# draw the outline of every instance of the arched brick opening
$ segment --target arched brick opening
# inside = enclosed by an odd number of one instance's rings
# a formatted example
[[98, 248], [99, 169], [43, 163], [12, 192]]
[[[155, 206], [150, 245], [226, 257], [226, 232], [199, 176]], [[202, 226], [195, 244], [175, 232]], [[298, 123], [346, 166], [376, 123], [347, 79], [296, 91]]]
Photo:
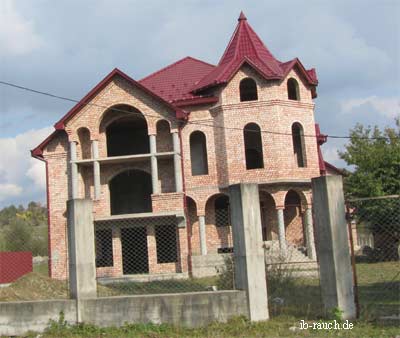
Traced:
[[259, 194], [260, 198], [260, 203], [261, 219], [262, 229], [263, 241], [278, 240], [278, 226], [276, 206], [275, 202], [271, 194], [261, 190]]
[[292, 126], [292, 135], [293, 151], [295, 159], [295, 162], [298, 167], [306, 167], [306, 157], [305, 150], [304, 133], [303, 128], [301, 124], [297, 122], [295, 122]]
[[290, 78], [289, 80], [288, 78], [287, 85], [288, 99], [291, 100], [295, 100], [299, 101], [300, 99], [299, 86], [297, 80], [293, 78]]
[[208, 163], [207, 152], [206, 137], [204, 133], [200, 131], [193, 131], [190, 136], [190, 155], [192, 171], [192, 176], [203, 175], [208, 175]]
[[151, 175], [143, 171], [134, 169], [130, 169], [118, 174], [111, 179], [109, 183], [111, 215], [137, 213], [150, 212], [152, 211], [151, 196], [152, 190]]
[[251, 101], [258, 100], [257, 85], [254, 79], [250, 78], [246, 78], [242, 80], [241, 81], [239, 86], [240, 94], [240, 101]]
[[91, 149], [90, 130], [85, 127], [83, 127], [78, 129], [77, 133], [79, 141], [78, 157], [79, 155], [81, 159], [87, 159], [91, 158]]
[[245, 149], [246, 169], [251, 169], [264, 168], [263, 153], [261, 130], [257, 124], [253, 123], [248, 123], [244, 128], [244, 139]]
[[150, 153], [148, 130], [147, 122], [142, 113], [134, 107], [127, 105], [118, 105], [110, 108], [104, 113], [100, 126], [100, 132], [105, 132], [106, 136], [107, 152], [107, 156], [118, 156]]
[[210, 196], [206, 203], [205, 210], [205, 214], [207, 245], [208, 251], [211, 253], [222, 253], [231, 252], [233, 247], [230, 217], [229, 196], [222, 194], [217, 194]]
[[172, 133], [171, 135], [170, 125], [168, 121], [166, 120], [161, 120], [157, 122], [156, 127], [156, 131], [157, 133], [156, 138], [157, 152], [172, 152], [173, 150]]
[[305, 246], [305, 232], [303, 221], [301, 203], [301, 197], [297, 192], [293, 190], [289, 190], [285, 198], [285, 202], [284, 217], [286, 237], [287, 241], [298, 246]]

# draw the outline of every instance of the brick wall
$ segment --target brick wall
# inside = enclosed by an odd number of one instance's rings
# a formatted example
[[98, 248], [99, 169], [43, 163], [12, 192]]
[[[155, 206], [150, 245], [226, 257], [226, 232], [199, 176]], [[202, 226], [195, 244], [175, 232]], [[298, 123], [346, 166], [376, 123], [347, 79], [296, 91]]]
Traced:
[[[249, 67], [244, 65], [225, 87], [216, 89], [213, 94], [219, 96], [219, 101], [214, 107], [208, 106], [184, 109], [191, 112], [189, 122], [182, 128], [183, 170], [187, 195], [195, 201], [196, 207], [192, 214], [190, 238], [194, 254], [199, 253], [199, 244], [197, 216], [206, 215], [207, 246], [209, 252], [216, 252], [219, 247], [232, 246], [230, 227], [216, 228], [210, 200], [227, 189], [228, 185], [243, 182], [256, 182], [271, 195], [276, 205], [265, 208], [265, 218], [272, 226], [271, 238], [276, 236], [276, 207], [284, 207], [284, 195], [292, 188], [300, 190], [304, 207], [311, 202], [311, 189], [308, 181], [319, 174], [316, 140], [312, 137], [304, 137], [306, 166], [298, 169], [294, 155], [291, 135], [261, 134], [264, 168], [246, 170], [243, 133], [243, 128], [249, 123], [256, 123], [263, 130], [290, 134], [293, 122], [301, 123], [306, 135], [314, 135], [314, 104], [311, 98], [311, 92], [299, 74], [293, 70], [287, 75], [296, 79], [299, 83], [300, 101], [287, 100], [286, 79], [282, 81], [266, 81]], [[78, 142], [78, 158], [82, 158], [82, 151], [89, 153], [88, 137], [99, 142], [99, 154], [101, 158], [107, 156], [105, 126], [121, 114], [96, 106], [86, 106], [66, 124], [67, 135], [59, 136], [50, 143], [45, 150], [45, 157], [49, 164], [49, 195], [51, 222], [50, 226], [52, 277], [65, 278], [67, 270], [65, 227], [65, 207], [68, 196], [68, 141]], [[170, 109], [117, 76], [91, 102], [108, 107], [120, 104], [130, 105], [143, 113], [146, 120], [149, 134], [157, 135], [157, 152], [172, 151], [171, 136], [167, 130], [177, 131], [177, 124]], [[173, 158], [158, 159], [160, 195], [152, 195], [153, 212], [183, 210], [183, 196], [175, 193]], [[139, 162], [101, 165], [101, 196], [94, 203], [94, 217], [110, 216], [109, 180], [120, 172], [129, 169], [137, 169], [150, 173], [150, 158]], [[191, 133], [199, 130], [205, 134], [209, 170], [207, 175], [192, 176], [191, 170], [189, 137]], [[93, 198], [93, 167], [79, 165], [79, 197]], [[252, 77], [258, 84], [258, 101], [239, 102], [239, 82], [246, 77]], [[179, 229], [180, 265], [183, 272], [187, 267], [187, 229]], [[114, 257], [121, 256], [118, 230], [114, 230]], [[98, 269], [99, 274], [110, 273], [114, 276], [122, 272], [119, 262], [108, 273], [106, 268]], [[152, 271], [173, 271], [177, 266], [158, 267], [151, 262]], [[301, 188], [289, 185], [291, 180], [301, 180], [305, 182]], [[78, 136], [78, 130], [84, 126], [88, 131]], [[159, 120], [167, 120], [171, 126], [160, 124]], [[298, 221], [296, 227], [300, 229], [301, 225]]]

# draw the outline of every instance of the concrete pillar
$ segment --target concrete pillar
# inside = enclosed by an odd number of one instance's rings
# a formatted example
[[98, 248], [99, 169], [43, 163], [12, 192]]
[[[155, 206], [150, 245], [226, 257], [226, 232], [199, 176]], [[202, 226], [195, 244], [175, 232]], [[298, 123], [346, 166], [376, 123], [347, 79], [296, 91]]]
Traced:
[[267, 291], [263, 244], [261, 226], [261, 220], [258, 185], [256, 184], [236, 184], [229, 187], [231, 217], [234, 245], [235, 284], [238, 289], [246, 290], [248, 299], [249, 315], [249, 320], [254, 321], [267, 320], [269, 316], [268, 310]]
[[285, 231], [284, 216], [284, 210], [283, 208], [279, 208], [277, 209], [278, 229], [278, 234], [280, 250], [280, 255], [286, 258], [287, 252], [287, 248]]
[[67, 201], [67, 220], [68, 242], [69, 274], [69, 283], [70, 295], [72, 299], [77, 299], [92, 298], [97, 296], [96, 283], [95, 252], [94, 224], [93, 221], [93, 207], [92, 200], [88, 199], [73, 199]]
[[172, 133], [173, 141], [174, 161], [174, 172], [175, 180], [176, 192], [182, 192], [183, 188], [182, 179], [181, 155], [180, 142], [180, 140], [178, 132], [174, 132]]
[[315, 226], [320, 267], [320, 279], [322, 298], [326, 312], [330, 314], [333, 310], [338, 309], [342, 311], [342, 319], [354, 319], [356, 315], [353, 287], [353, 277], [350, 254], [349, 241], [346, 221], [345, 216], [345, 209], [342, 180], [341, 176], [321, 176], [312, 179], [313, 202], [315, 221]]
[[70, 185], [71, 189], [70, 194], [71, 199], [74, 199], [78, 197], [78, 171], [77, 162], [76, 164], [77, 157], [76, 142], [72, 141], [68, 144], [70, 145], [69, 149], [70, 153], [70, 159], [71, 163], [70, 164], [71, 170], [71, 174], [70, 178], [71, 180]]
[[101, 192], [100, 173], [100, 163], [95, 159], [99, 159], [98, 142], [97, 140], [93, 140], [92, 143], [92, 155], [94, 160], [93, 165], [94, 188], [94, 200], [96, 200], [100, 199]]
[[205, 217], [206, 216], [202, 215], [200, 216], [199, 217], [199, 233], [200, 245], [201, 255], [207, 255], [206, 233]]
[[149, 135], [150, 146], [151, 160], [151, 168], [152, 184], [152, 188], [153, 194], [157, 194], [159, 193], [158, 174], [158, 164], [156, 154], [157, 150], [156, 149], [156, 136], [154, 135]]
[[314, 234], [312, 218], [312, 208], [308, 207], [305, 211], [304, 217], [306, 238], [307, 253], [308, 257], [312, 260], [316, 260], [316, 252], [315, 247]]

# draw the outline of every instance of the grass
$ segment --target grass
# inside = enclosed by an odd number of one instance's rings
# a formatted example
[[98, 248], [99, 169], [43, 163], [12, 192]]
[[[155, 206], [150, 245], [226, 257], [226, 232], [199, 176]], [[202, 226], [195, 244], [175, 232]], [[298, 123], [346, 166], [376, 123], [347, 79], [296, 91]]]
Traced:
[[[57, 322], [53, 322], [41, 337], [45, 338], [66, 337], [147, 337], [151, 338], [166, 337], [211, 337], [215, 338], [230, 337], [347, 337], [351, 338], [368, 337], [395, 337], [399, 332], [399, 328], [395, 326], [380, 326], [375, 323], [353, 321], [354, 327], [352, 330], [299, 330], [299, 319], [288, 316], [279, 316], [268, 321], [252, 323], [241, 317], [234, 318], [226, 323], [213, 323], [201, 328], [190, 329], [184, 327], [168, 325], [140, 324], [128, 324], [119, 328], [112, 327], [106, 328], [101, 328], [90, 325], [84, 325], [68, 326], [63, 321]], [[29, 333], [26, 337], [37, 337], [37, 333]]]
[[33, 272], [35, 272], [44, 275], [44, 276], [48, 276], [48, 263], [46, 262], [44, 263], [42, 263], [33, 265]]

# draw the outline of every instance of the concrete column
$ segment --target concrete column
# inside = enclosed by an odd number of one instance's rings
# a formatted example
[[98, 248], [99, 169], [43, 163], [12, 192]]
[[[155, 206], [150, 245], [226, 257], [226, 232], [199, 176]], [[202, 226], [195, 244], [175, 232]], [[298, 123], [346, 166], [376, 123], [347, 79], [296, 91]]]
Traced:
[[94, 160], [93, 165], [94, 188], [94, 199], [96, 200], [100, 199], [101, 192], [100, 173], [100, 162], [95, 160], [99, 158], [98, 143], [98, 141], [93, 139], [92, 144], [92, 155]]
[[183, 188], [182, 177], [181, 156], [180, 141], [179, 137], [178, 132], [174, 132], [172, 133], [173, 141], [174, 161], [174, 172], [175, 180], [176, 192], [182, 192]]
[[229, 186], [231, 216], [234, 245], [235, 284], [238, 289], [246, 290], [248, 299], [249, 317], [251, 321], [265, 320], [269, 318], [268, 308], [266, 278], [265, 270], [264, 253], [261, 226], [261, 220], [258, 185], [256, 184], [236, 184]]
[[314, 206], [315, 226], [320, 267], [320, 279], [322, 298], [327, 314], [329, 314], [335, 309], [341, 309], [343, 319], [350, 319], [355, 318], [356, 314], [353, 287], [353, 276], [351, 264], [349, 242], [347, 227], [345, 216], [345, 209], [342, 180], [341, 176], [322, 176], [312, 179], [312, 187]]
[[156, 156], [156, 151], [157, 153], [156, 146], [156, 136], [154, 135], [149, 135], [150, 144], [151, 162], [151, 168], [152, 184], [152, 188], [153, 194], [157, 194], [159, 193], [158, 174], [158, 164]]
[[312, 218], [312, 208], [310, 207], [305, 210], [304, 219], [305, 225], [307, 253], [308, 257], [312, 260], [316, 260], [316, 254], [315, 247], [314, 234]]
[[200, 243], [201, 255], [207, 255], [206, 233], [205, 217], [204, 215], [200, 215], [198, 220], [199, 222], [199, 233]]
[[92, 200], [88, 199], [73, 199], [67, 201], [67, 220], [68, 242], [69, 274], [69, 279], [70, 295], [72, 299], [80, 299], [96, 297], [97, 293], [96, 284], [95, 251], [94, 225], [93, 220], [93, 207]]
[[280, 255], [286, 258], [287, 252], [287, 248], [285, 232], [284, 215], [284, 210], [283, 208], [279, 208], [277, 209], [278, 229], [278, 234], [280, 249]]
[[71, 180], [70, 185], [71, 189], [70, 194], [71, 199], [74, 199], [78, 197], [78, 171], [77, 162], [76, 164], [77, 157], [76, 142], [72, 141], [68, 144], [70, 145], [69, 149], [70, 153], [70, 159], [71, 163], [70, 164], [71, 170], [71, 174], [70, 178]]

